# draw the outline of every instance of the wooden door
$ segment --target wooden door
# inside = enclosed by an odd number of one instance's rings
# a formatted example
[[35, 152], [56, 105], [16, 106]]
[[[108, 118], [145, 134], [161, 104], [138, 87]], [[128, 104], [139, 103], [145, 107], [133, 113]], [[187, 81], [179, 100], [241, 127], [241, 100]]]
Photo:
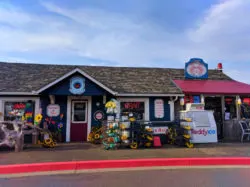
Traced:
[[88, 118], [88, 113], [87, 111], [88, 105], [87, 101], [82, 101], [72, 101], [72, 105], [71, 120], [71, 130], [70, 132], [71, 142], [80, 142], [87, 141], [87, 135], [88, 121], [87, 116]]

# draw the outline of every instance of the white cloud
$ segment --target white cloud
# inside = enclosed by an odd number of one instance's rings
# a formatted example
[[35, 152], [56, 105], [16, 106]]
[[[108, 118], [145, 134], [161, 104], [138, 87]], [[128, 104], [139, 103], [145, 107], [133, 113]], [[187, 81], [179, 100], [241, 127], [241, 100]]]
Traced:
[[[29, 13], [15, 7], [7, 7], [0, 6], [0, 53], [15, 52], [25, 52], [30, 53], [34, 52], [49, 53], [65, 54], [69, 53], [84, 57], [116, 62], [116, 64], [126, 66], [157, 66], [156, 60], [165, 61], [165, 66], [170, 67], [182, 67], [175, 62], [183, 63], [192, 57], [202, 57], [206, 62], [213, 61], [213, 62], [220, 61], [227, 63], [234, 61], [247, 61], [250, 57], [250, 23], [250, 0], [229, 0], [218, 3], [205, 12], [204, 17], [197, 19], [197, 23], [189, 28], [178, 33], [168, 32], [168, 29], [151, 22], [144, 21], [139, 23], [132, 19], [123, 15], [117, 13], [107, 12], [104, 10], [82, 7], [75, 9], [66, 9], [54, 4], [42, 1], [42, 6], [53, 15], [39, 15]], [[229, 72], [234, 78], [247, 81], [238, 73], [233, 73], [230, 69]], [[16, 27], [1, 26], [2, 23]]]

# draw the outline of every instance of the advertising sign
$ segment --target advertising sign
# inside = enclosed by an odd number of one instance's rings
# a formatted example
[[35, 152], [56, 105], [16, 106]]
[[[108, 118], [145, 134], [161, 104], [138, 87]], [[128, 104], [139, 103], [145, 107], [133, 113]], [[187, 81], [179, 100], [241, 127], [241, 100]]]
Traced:
[[202, 59], [198, 58], [193, 58], [189, 60], [190, 61], [186, 63], [185, 68], [185, 78], [192, 79], [207, 79], [208, 77], [208, 64], [203, 61]]
[[166, 133], [168, 129], [169, 128], [165, 126], [163, 127], [153, 127], [153, 133], [154, 135], [161, 134], [166, 134]]
[[210, 143], [217, 142], [217, 133], [216, 128], [195, 128], [191, 130], [191, 139], [193, 143]]
[[155, 109], [154, 110], [155, 114], [155, 118], [164, 118], [164, 100], [162, 99], [157, 99], [154, 101], [154, 105]]

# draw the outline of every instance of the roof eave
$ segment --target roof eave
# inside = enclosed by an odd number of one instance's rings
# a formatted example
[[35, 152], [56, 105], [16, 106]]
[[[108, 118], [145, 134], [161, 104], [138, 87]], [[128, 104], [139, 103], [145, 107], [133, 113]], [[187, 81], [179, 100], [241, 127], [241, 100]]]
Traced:
[[126, 97], [135, 96], [139, 97], [137, 96], [146, 97], [165, 97], [180, 96], [184, 96], [184, 94], [176, 93], [178, 94], [147, 94], [133, 93], [118, 93], [117, 96], [122, 96]]
[[78, 68], [76, 68], [74, 69], [61, 77], [50, 83], [36, 91], [37, 94], [39, 94], [45, 90], [53, 86], [63, 80], [67, 78], [75, 73], [77, 73], [77, 72], [81, 74], [85, 77], [87, 78], [102, 88], [113, 95], [117, 95], [117, 92], [114, 91], [104, 85], [86, 73], [80, 69]]

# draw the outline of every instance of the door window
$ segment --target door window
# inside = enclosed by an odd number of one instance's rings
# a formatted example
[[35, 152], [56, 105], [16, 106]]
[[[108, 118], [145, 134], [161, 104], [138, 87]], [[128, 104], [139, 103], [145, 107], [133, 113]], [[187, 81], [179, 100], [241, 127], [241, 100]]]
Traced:
[[75, 123], [83, 122], [87, 122], [87, 103], [84, 101], [73, 101], [72, 106], [72, 122], [77, 122]]

